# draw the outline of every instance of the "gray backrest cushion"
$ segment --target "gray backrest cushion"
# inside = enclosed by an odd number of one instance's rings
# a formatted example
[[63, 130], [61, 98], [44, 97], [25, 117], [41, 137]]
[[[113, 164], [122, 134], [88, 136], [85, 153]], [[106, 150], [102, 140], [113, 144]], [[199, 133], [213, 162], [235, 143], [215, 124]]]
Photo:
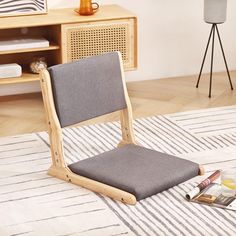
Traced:
[[117, 52], [113, 52], [80, 60], [75, 62], [53, 66], [48, 69], [51, 79], [55, 106], [60, 123], [62, 127], [75, 124], [98, 116], [126, 108], [120, 65], [119, 56]]

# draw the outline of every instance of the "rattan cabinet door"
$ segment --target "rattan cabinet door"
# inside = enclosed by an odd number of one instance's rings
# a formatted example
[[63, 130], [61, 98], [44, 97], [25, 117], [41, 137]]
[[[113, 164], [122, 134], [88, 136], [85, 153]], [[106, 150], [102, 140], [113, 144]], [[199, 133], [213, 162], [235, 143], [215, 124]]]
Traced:
[[83, 23], [71, 24], [63, 24], [61, 32], [62, 32], [62, 62], [64, 63], [73, 61], [94, 55], [98, 55], [104, 53], [114, 51], [120, 51], [122, 55], [125, 70], [131, 70], [137, 68], [137, 53], [136, 18], [131, 18], [129, 19], [113, 20]]

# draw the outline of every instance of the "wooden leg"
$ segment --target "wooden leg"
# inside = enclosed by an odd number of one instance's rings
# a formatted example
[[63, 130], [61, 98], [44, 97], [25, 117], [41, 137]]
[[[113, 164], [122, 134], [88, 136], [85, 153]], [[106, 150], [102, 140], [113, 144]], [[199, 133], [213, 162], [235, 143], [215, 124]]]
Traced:
[[129, 144], [138, 145], [135, 141], [135, 143], [133, 142], [128, 142], [123, 140], [121, 141], [120, 142], [117, 146], [118, 148], [121, 147], [122, 147]]
[[204, 175], [205, 174], [205, 170], [203, 166], [201, 165], [199, 165], [199, 175]]
[[137, 204], [136, 203], [136, 197], [132, 194], [114, 187], [107, 185], [102, 183], [76, 174], [72, 172], [67, 168], [58, 168], [54, 166], [53, 166], [49, 169], [48, 174], [55, 177], [66, 181], [77, 185], [98, 193], [102, 194], [111, 198], [122, 202], [126, 204], [133, 205]]

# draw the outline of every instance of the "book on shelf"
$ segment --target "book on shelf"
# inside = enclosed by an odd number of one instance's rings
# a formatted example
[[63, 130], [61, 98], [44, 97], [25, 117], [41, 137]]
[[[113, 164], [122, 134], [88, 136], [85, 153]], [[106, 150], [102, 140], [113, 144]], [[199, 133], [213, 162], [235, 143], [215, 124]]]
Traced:
[[13, 38], [1, 39], [0, 42], [0, 51], [6, 51], [19, 50], [36, 48], [49, 47], [49, 41], [46, 39], [42, 37], [16, 37], [18, 38]]
[[22, 67], [16, 63], [12, 63], [8, 64], [0, 64], [0, 79], [15, 77], [20, 77], [22, 74]]

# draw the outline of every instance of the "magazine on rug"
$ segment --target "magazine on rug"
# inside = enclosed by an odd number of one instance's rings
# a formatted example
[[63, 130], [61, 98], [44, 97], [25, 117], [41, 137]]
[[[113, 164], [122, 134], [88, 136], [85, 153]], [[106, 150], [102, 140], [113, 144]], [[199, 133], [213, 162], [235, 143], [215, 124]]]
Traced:
[[227, 209], [236, 211], [236, 196], [225, 196], [224, 194], [224, 190], [223, 190], [221, 185], [217, 183], [211, 183], [209, 186], [204, 189], [196, 196], [192, 199], [190, 199], [190, 201], [203, 204], [209, 205], [213, 206]]
[[[186, 194], [186, 197], [189, 201], [208, 205], [236, 211], [236, 197], [235, 190], [233, 195], [231, 194], [227, 194], [227, 191], [223, 188], [221, 184], [216, 183], [212, 182], [215, 180], [222, 174], [220, 170], [217, 170], [211, 175]], [[229, 186], [227, 187], [231, 187], [233, 186]], [[234, 189], [236, 188], [232, 188], [232, 190]]]

